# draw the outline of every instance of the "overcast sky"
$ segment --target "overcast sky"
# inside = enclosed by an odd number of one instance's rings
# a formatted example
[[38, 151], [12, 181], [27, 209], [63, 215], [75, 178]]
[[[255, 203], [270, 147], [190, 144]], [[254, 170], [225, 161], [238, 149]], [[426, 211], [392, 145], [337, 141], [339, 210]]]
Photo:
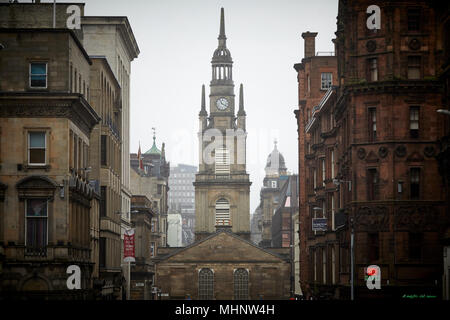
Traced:
[[316, 40], [316, 51], [333, 51], [332, 39], [336, 28], [337, 0], [319, 0], [313, 1], [290, 0], [86, 0], [85, 15], [127, 16], [142, 54], [132, 63], [131, 82], [131, 152], [137, 152], [140, 140], [143, 153], [152, 146], [151, 128], [156, 127], [158, 148], [166, 142], [166, 155], [171, 164], [185, 163], [198, 166], [197, 143], [198, 121], [201, 99], [201, 86], [205, 83], [208, 96], [211, 77], [211, 60], [213, 52], [217, 49], [221, 6], [225, 9], [227, 45], [233, 59], [233, 77], [237, 99], [240, 83], [244, 84], [245, 107], [247, 115], [247, 168], [252, 182], [250, 207], [252, 214], [259, 202], [259, 193], [264, 175], [264, 169], [267, 157], [273, 148], [273, 139], [278, 139], [278, 148], [285, 157], [288, 170], [293, 173], [298, 173], [297, 129], [294, 111], [298, 104], [296, 73], [292, 66], [303, 58], [303, 40], [300, 33], [307, 31], [318, 32]]

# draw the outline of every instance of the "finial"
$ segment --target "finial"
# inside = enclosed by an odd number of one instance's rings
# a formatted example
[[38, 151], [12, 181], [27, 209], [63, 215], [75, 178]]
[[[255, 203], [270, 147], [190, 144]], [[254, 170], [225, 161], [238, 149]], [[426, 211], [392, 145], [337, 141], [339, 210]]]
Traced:
[[202, 91], [201, 104], [201, 112], [200, 110], [199, 116], [207, 116], [206, 108], [205, 91], [205, 86], [203, 83], [202, 87]]
[[238, 116], [245, 116], [246, 114], [244, 108], [244, 97], [243, 88], [243, 84], [240, 84], [239, 102], [239, 107]]
[[220, 26], [220, 30], [219, 39], [226, 39], [225, 32], [225, 26], [224, 13], [224, 9], [222, 6], [221, 11]]
[[155, 127], [152, 127], [153, 135], [153, 140], [155, 144], [156, 136], [156, 131]]
[[274, 142], [274, 150], [277, 150], [277, 140], [275, 137]]

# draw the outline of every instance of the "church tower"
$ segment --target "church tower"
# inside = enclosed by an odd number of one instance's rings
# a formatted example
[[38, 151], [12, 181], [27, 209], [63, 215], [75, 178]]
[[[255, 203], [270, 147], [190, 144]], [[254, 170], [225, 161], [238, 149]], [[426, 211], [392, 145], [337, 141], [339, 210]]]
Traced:
[[240, 85], [238, 110], [236, 114], [233, 75], [232, 69], [233, 65], [232, 57], [226, 45], [224, 10], [222, 7], [220, 19], [220, 30], [218, 40], [218, 47], [214, 52], [212, 59], [212, 79], [210, 83], [209, 106], [209, 117], [206, 108], [205, 85], [202, 86], [201, 109], [199, 116], [199, 171], [194, 182], [195, 190], [195, 210], [196, 214], [195, 237], [197, 241], [215, 232], [219, 229], [226, 229], [248, 240], [250, 239], [250, 216], [249, 195], [251, 182], [246, 171], [246, 114], [244, 109], [243, 84]]

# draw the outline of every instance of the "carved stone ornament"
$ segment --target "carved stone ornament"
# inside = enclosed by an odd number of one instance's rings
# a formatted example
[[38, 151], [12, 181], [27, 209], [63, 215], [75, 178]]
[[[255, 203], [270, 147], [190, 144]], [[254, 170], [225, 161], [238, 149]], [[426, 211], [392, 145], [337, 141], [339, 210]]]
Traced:
[[397, 208], [395, 215], [395, 230], [422, 231], [434, 231], [438, 230], [440, 224], [438, 211], [434, 207], [428, 206], [406, 206]]
[[433, 157], [435, 155], [435, 151], [436, 151], [434, 147], [435, 146], [427, 146], [424, 148], [424, 152], [425, 156], [429, 157]]
[[372, 40], [368, 40], [366, 44], [366, 48], [368, 52], [373, 52], [376, 50], [377, 44], [376, 46], [376, 41]]
[[389, 230], [389, 218], [388, 211], [387, 207], [380, 206], [372, 207], [364, 206], [357, 209], [355, 224], [355, 229], [359, 231], [385, 231]]
[[366, 154], [366, 152], [364, 148], [359, 148], [357, 152], [357, 154], [358, 158], [362, 160], [363, 159], [365, 158]]
[[382, 158], [385, 158], [388, 154], [388, 150], [387, 148], [382, 146], [383, 147], [380, 147], [378, 151], [378, 155]]
[[409, 44], [409, 48], [412, 50], [419, 50], [421, 48], [421, 44], [419, 40], [416, 38], [414, 38], [410, 40]]
[[405, 146], [404, 145], [400, 145], [395, 149], [395, 153], [397, 157], [404, 157], [406, 155], [407, 151]]

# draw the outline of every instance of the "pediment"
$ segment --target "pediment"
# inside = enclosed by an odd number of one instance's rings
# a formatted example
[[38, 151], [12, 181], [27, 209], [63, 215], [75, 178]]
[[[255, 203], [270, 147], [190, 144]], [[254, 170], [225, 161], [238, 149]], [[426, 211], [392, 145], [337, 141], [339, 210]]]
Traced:
[[45, 176], [27, 176], [19, 181], [16, 185], [17, 190], [18, 189], [55, 189], [59, 185], [51, 179]]
[[374, 163], [379, 161], [379, 159], [377, 155], [376, 156], [375, 152], [371, 151], [370, 152], [367, 156], [365, 160], [368, 163]]
[[193, 263], [212, 263], [221, 262], [225, 263], [250, 262], [273, 262], [278, 263], [284, 261], [282, 257], [277, 255], [257, 246], [252, 243], [241, 238], [229, 232], [222, 231], [182, 249], [179, 250], [162, 259], [161, 262], [166, 262], [170, 263], [174, 262]]
[[407, 161], [410, 162], [420, 162], [424, 160], [423, 156], [419, 153], [418, 152], [414, 152], [408, 156]]

